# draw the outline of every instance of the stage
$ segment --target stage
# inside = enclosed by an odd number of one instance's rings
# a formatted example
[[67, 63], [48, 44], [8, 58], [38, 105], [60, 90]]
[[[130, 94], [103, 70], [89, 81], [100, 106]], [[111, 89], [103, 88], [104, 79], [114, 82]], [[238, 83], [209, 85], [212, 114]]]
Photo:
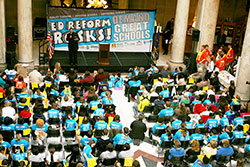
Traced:
[[[110, 52], [110, 65], [106, 66], [102, 66], [98, 64], [98, 58], [99, 52], [78, 52], [77, 57], [77, 68], [79, 72], [85, 72], [85, 70], [88, 70], [92, 72], [93, 70], [97, 70], [99, 68], [104, 68], [105, 71], [112, 72], [128, 72], [129, 67], [142, 66], [146, 68], [146, 69], [150, 67], [150, 64], [154, 62], [151, 58], [151, 53], [141, 52]], [[51, 67], [54, 68], [56, 62], [60, 62], [60, 63], [62, 67], [65, 71], [68, 71], [70, 67], [69, 58], [69, 53], [66, 51], [55, 51], [51, 63]]]

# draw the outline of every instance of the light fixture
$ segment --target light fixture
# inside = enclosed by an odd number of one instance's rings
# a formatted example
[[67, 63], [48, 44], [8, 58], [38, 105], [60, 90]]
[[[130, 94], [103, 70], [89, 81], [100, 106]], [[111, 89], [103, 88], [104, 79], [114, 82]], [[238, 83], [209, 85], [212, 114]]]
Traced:
[[88, 4], [89, 3], [86, 7], [87, 8], [92, 8], [90, 7], [97, 8], [104, 8], [104, 9], [108, 8], [107, 1], [105, 0], [88, 0]]

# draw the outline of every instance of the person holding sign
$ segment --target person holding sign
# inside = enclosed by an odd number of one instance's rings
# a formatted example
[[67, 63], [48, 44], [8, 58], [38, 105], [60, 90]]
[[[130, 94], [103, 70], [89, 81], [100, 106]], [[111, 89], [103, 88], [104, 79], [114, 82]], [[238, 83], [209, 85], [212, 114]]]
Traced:
[[72, 64], [77, 65], [77, 56], [78, 44], [79, 38], [78, 34], [74, 32], [72, 28], [71, 28], [69, 33], [67, 34], [67, 38], [66, 38], [68, 42], [69, 54], [70, 60], [70, 64], [71, 66], [74, 65]]

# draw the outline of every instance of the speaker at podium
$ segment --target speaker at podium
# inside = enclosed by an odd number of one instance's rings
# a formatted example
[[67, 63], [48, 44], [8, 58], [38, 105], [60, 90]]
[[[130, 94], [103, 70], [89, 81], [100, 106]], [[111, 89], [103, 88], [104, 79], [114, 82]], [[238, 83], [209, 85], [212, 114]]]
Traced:
[[110, 44], [99, 44], [99, 60], [98, 58], [99, 65], [110, 65], [109, 61], [110, 59]]

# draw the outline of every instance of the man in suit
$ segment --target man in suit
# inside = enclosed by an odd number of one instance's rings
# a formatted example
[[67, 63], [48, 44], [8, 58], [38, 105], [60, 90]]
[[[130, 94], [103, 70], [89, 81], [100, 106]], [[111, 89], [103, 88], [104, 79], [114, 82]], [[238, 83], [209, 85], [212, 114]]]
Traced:
[[69, 54], [70, 60], [70, 64], [72, 67], [73, 63], [75, 65], [77, 65], [77, 56], [78, 44], [79, 38], [78, 34], [74, 32], [72, 28], [70, 29], [70, 33], [67, 34], [67, 38], [66, 38], [68, 42]]
[[162, 53], [167, 55], [168, 53], [168, 48], [171, 37], [172, 33], [173, 35], [174, 25], [174, 18], [172, 18], [169, 22], [168, 20], [164, 33], [163, 33], [162, 48], [164, 49], [164, 53]]

